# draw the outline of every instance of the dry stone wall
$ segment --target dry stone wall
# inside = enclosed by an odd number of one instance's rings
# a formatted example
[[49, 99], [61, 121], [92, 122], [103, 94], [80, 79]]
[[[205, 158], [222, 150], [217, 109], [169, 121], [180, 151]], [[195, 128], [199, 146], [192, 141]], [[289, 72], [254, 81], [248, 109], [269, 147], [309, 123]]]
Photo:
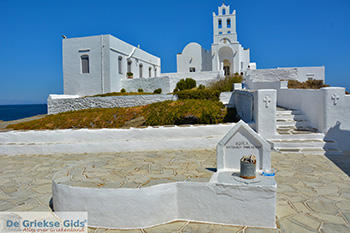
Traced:
[[68, 95], [67, 98], [57, 98], [56, 99], [54, 95], [50, 95], [47, 102], [48, 110], [48, 114], [55, 114], [63, 112], [94, 108], [106, 108], [123, 107], [127, 107], [140, 106], [163, 101], [170, 100], [177, 100], [177, 96], [160, 94], [161, 95], [140, 95], [120, 96], [98, 97], [90, 97], [74, 98], [70, 98]]

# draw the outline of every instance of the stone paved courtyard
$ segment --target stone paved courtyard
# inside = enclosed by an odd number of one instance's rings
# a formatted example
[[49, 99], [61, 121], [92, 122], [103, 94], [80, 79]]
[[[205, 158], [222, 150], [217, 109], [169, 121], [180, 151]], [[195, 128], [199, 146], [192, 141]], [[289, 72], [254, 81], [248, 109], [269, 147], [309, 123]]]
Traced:
[[[0, 183], [0, 211], [48, 211], [51, 194], [51, 180], [54, 174], [58, 176], [70, 176], [71, 184], [78, 185], [104, 187], [139, 187], [180, 180], [197, 181], [208, 181], [215, 170], [216, 164], [216, 155], [215, 150], [203, 150], [201, 151], [167, 151], [103, 154], [62, 155], [44, 156], [1, 156]], [[350, 232], [350, 182], [348, 165], [340, 166], [343, 171], [325, 156], [290, 154], [281, 154], [272, 152], [272, 166], [277, 169], [276, 180], [278, 184], [277, 209], [277, 223], [278, 229], [262, 229], [233, 226], [227, 226], [189, 222], [175, 222], [147, 229], [129, 230], [94, 229], [89, 227], [89, 232], [158, 232], [162, 233], [167, 232], [262, 232], [266, 233], [275, 232], [288, 232], [292, 233], [315, 232], [331, 233], [342, 232]], [[349, 155], [331, 159], [341, 165], [341, 157], [346, 158], [345, 163], [349, 163]]]

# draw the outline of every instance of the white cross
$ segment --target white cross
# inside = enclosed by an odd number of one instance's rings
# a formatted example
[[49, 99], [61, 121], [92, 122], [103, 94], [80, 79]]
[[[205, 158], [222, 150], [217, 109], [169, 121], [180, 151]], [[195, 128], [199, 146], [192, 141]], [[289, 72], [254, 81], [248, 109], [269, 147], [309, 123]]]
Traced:
[[265, 102], [265, 107], [268, 108], [270, 103], [271, 103], [271, 98], [269, 96], [265, 96], [263, 100], [264, 104]]
[[339, 100], [339, 96], [335, 93], [331, 96], [332, 101], [333, 99], [333, 104], [336, 105], [338, 100]]

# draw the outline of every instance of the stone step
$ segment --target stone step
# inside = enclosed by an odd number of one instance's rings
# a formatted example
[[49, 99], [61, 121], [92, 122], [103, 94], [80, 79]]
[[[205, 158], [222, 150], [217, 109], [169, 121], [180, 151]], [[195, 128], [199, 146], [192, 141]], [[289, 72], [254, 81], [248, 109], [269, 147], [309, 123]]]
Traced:
[[325, 144], [325, 142], [321, 140], [282, 140], [274, 141], [276, 140], [271, 140], [272, 143], [274, 148], [286, 148], [284, 149], [293, 148], [323, 148], [323, 147]]
[[277, 134], [273, 136], [270, 137], [269, 140], [275, 140], [273, 141], [284, 140], [323, 140], [324, 136], [324, 134], [320, 133], [312, 133], [308, 131], [304, 131], [309, 133], [301, 134]]
[[276, 113], [276, 115], [280, 116], [285, 115], [293, 115], [291, 114], [296, 115], [302, 115], [303, 113], [299, 110], [277, 110]]
[[294, 129], [302, 128], [303, 129], [307, 129], [309, 126], [309, 121], [277, 121], [276, 123], [276, 127], [279, 128], [282, 126], [283, 127], [294, 127]]
[[296, 127], [296, 121], [292, 121], [278, 122], [277, 120], [276, 125], [277, 129], [279, 126], [283, 126], [294, 127], [292, 126]]
[[327, 152], [324, 149], [320, 148], [302, 148], [301, 151], [302, 154], [317, 155], [323, 155]]
[[281, 148], [276, 150], [283, 154], [293, 153], [297, 154], [301, 154], [318, 155], [323, 155], [327, 152], [326, 151], [320, 148], [312, 148], [314, 149], [306, 148], [293, 148], [295, 149], [289, 148]]
[[313, 134], [318, 133], [317, 129], [309, 128], [311, 127], [305, 127], [307, 128], [302, 129], [304, 128], [295, 129], [291, 132], [296, 135], [300, 135]]
[[280, 116], [276, 115], [276, 121], [294, 121], [292, 120], [299, 121], [303, 121], [307, 120], [307, 117], [304, 115], [282, 115]]

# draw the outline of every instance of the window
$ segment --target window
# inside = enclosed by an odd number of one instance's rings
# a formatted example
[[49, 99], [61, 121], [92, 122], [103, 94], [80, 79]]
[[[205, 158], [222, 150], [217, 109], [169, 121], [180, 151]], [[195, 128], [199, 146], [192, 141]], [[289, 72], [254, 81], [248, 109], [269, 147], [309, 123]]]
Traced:
[[189, 70], [189, 72], [195, 72], [195, 67], [190, 67]]
[[227, 19], [227, 28], [230, 28], [231, 26], [231, 20], [229, 19]]
[[87, 55], [82, 55], [81, 58], [81, 63], [82, 73], [89, 73], [89, 56]]
[[222, 33], [220, 30], [219, 34], [221, 35]]
[[232, 32], [230, 31], [226, 32], [229, 34]]
[[131, 65], [132, 65], [132, 61], [130, 60], [128, 60], [127, 65], [127, 70], [128, 74], [130, 72], [132, 72]]
[[155, 66], [154, 71], [154, 76], [157, 77], [157, 68]]
[[142, 78], [143, 76], [143, 66], [141, 63], [139, 66], [139, 77]]
[[307, 75], [306, 73], [306, 76], [308, 80], [312, 80], [316, 78], [313, 76], [316, 76], [312, 73], [308, 73]]
[[222, 28], [222, 20], [220, 18], [218, 21], [218, 27], [221, 28]]
[[118, 58], [118, 70], [119, 74], [122, 74], [122, 58], [120, 55]]
[[223, 15], [227, 14], [226, 13], [226, 9], [223, 9], [222, 12]]
[[153, 68], [149, 67], [149, 77], [153, 76], [152, 75], [152, 69]]

